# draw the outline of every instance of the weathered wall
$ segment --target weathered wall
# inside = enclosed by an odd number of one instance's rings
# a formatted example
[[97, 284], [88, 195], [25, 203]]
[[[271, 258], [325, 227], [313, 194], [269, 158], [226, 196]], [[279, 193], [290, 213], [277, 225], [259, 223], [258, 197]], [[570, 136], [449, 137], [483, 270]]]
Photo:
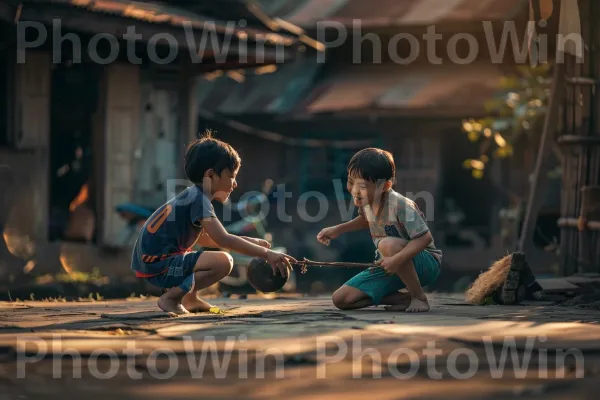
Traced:
[[29, 152], [19, 152], [13, 149], [0, 149], [0, 164], [9, 166], [14, 177], [15, 186], [1, 189], [13, 192], [12, 196], [13, 202], [7, 225], [10, 231], [33, 238], [38, 238], [45, 225], [44, 216], [40, 211], [42, 203], [47, 201], [47, 194], [44, 187], [39, 185], [39, 181], [47, 179], [48, 172], [46, 166], [48, 153], [43, 151]]
[[47, 155], [42, 152], [18, 152], [13, 149], [1, 148], [0, 153], [0, 164], [10, 168], [11, 179], [3, 179], [4, 183], [0, 190], [10, 202], [7, 206], [8, 214], [4, 234], [9, 251], [21, 259], [14, 258], [4, 252], [0, 253], [1, 261], [0, 275], [5, 278], [10, 274], [18, 274], [28, 260], [35, 256], [36, 250], [42, 246], [45, 240], [45, 214], [41, 205], [47, 200], [44, 186], [39, 185], [40, 180], [46, 179], [47, 170], [45, 163]]
[[61, 255], [69, 268], [75, 271], [91, 273], [96, 267], [103, 275], [123, 278], [130, 277], [129, 264], [131, 253], [130, 249], [126, 248], [119, 251], [108, 252], [91, 244], [73, 243], [48, 243], [45, 238], [38, 235], [38, 231], [46, 232], [47, 222], [44, 215], [40, 211], [39, 203], [47, 201], [47, 193], [38, 185], [39, 179], [48, 179], [44, 152], [30, 153], [18, 152], [13, 149], [0, 149], [0, 164], [9, 166], [14, 176], [14, 186], [0, 188], [0, 190], [11, 190], [12, 206], [9, 213], [7, 226], [4, 232], [9, 250], [26, 261], [31, 260], [34, 274], [65, 272], [61, 267]]

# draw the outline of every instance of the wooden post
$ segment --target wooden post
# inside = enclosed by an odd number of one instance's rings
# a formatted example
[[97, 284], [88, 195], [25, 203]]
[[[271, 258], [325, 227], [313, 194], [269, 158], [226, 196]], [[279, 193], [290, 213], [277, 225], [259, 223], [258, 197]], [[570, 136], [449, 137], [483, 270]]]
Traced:
[[533, 178], [530, 188], [530, 192], [517, 250], [526, 254], [533, 249], [533, 238], [537, 217], [544, 200], [544, 194], [548, 185], [548, 176], [547, 176], [549, 161], [552, 150], [555, 130], [558, 123], [558, 107], [563, 95], [564, 88], [563, 79], [563, 65], [557, 62], [554, 67], [553, 82], [542, 134], [540, 141]]
[[135, 149], [138, 138], [140, 115], [140, 66], [131, 64], [118, 62], [107, 65], [104, 69], [105, 76], [103, 93], [104, 123], [103, 121], [104, 155], [103, 181], [101, 189], [103, 200], [103, 208], [100, 243], [107, 248], [113, 247], [120, 248], [119, 235], [126, 227], [126, 222], [115, 211], [115, 207], [122, 202], [132, 201], [134, 197], [135, 165]]
[[[581, 214], [579, 220], [578, 228], [580, 233], [580, 244], [579, 261], [582, 272], [597, 272], [593, 269], [597, 269], [599, 261], [595, 259], [592, 253], [594, 251], [592, 243], [592, 234], [587, 226], [588, 222], [596, 221], [600, 221], [600, 186], [588, 186], [582, 188]], [[593, 268], [595, 263], [595, 268]]]
[[15, 93], [13, 109], [15, 113], [14, 119], [15, 147], [21, 150], [35, 151], [34, 165], [30, 165], [33, 182], [32, 190], [30, 194], [34, 226], [33, 233], [38, 243], [44, 243], [48, 240], [49, 204], [49, 198], [50, 194], [49, 181], [50, 155], [49, 151], [50, 133], [50, 101], [51, 93], [52, 61], [50, 52], [39, 51], [41, 52], [28, 52], [24, 64], [14, 64], [15, 72], [14, 77]]

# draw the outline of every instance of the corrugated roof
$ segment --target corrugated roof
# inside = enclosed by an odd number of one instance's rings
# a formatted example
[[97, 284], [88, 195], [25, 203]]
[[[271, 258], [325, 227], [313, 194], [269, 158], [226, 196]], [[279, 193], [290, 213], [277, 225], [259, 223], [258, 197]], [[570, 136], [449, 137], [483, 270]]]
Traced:
[[446, 63], [442, 65], [354, 65], [340, 69], [324, 79], [317, 79], [321, 66], [314, 61], [302, 60], [280, 66], [275, 73], [248, 77], [241, 83], [226, 75], [213, 79], [202, 78], [198, 84], [198, 106], [204, 110], [229, 116], [235, 116], [255, 114], [304, 115], [325, 113], [384, 112], [399, 114], [423, 113], [428, 116], [464, 116], [484, 113], [484, 104], [497, 93], [499, 83], [505, 73], [500, 66], [487, 63], [460, 65]]
[[300, 59], [286, 64], [277, 65], [277, 71], [255, 76], [251, 69], [247, 71], [250, 76], [246, 76], [243, 82], [238, 82], [226, 74], [210, 79], [206, 76], [199, 79], [198, 86], [198, 105], [201, 109], [215, 113], [219, 113], [227, 115], [237, 115], [257, 113], [267, 113], [278, 114], [288, 112], [311, 90], [320, 67], [314, 60], [310, 61]]
[[[276, 33], [267, 27], [261, 29], [254, 27], [240, 27], [235, 20], [219, 20], [212, 16], [205, 16], [183, 8], [159, 2], [151, 2], [123, 0], [22, 0], [23, 7], [32, 8], [37, 11], [43, 6], [51, 6], [68, 7], [101, 14], [131, 19], [147, 23], [167, 25], [178, 28], [182, 28], [189, 24], [194, 29], [205, 29], [207, 23], [212, 23], [217, 33], [224, 34], [228, 32], [234, 32], [239, 37], [247, 38], [253, 41], [262, 42], [272, 45], [276, 43], [282, 43], [289, 46], [295, 43], [297, 39], [284, 32]], [[220, 7], [216, 3], [213, 7]]]
[[343, 69], [323, 82], [318, 89], [323, 93], [307, 105], [304, 112], [310, 114], [329, 112], [350, 112], [354, 110], [428, 110], [428, 114], [457, 114], [462, 115], [483, 112], [485, 102], [493, 97], [504, 74], [500, 67], [492, 64], [472, 64], [466, 65], [444, 64], [442, 65], [417, 65], [403, 66], [399, 65], [353, 66]]
[[274, 2], [270, 0], [260, 0], [259, 3], [269, 12], [302, 27], [310, 27], [321, 21], [335, 21], [351, 26], [353, 19], [361, 19], [363, 26], [418, 26], [434, 24], [503, 20], [512, 18], [528, 9], [528, 0], [278, 0]]
[[121, 0], [45, 0], [49, 3], [66, 4], [83, 8], [89, 11], [106, 13], [130, 18], [153, 23], [166, 23], [174, 25], [180, 24], [187, 21], [193, 23], [203, 23], [207, 20], [194, 13], [189, 12], [184, 9], [166, 5], [146, 3], [137, 1]]

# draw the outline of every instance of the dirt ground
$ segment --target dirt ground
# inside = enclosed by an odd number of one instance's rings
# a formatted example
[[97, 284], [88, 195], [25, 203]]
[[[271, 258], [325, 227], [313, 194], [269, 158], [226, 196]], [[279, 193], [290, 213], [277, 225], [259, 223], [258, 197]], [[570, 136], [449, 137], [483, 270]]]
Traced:
[[432, 311], [424, 314], [389, 312], [376, 308], [354, 311], [336, 310], [329, 297], [292, 296], [275, 298], [252, 296], [246, 299], [216, 298], [211, 300], [223, 313], [171, 317], [157, 310], [154, 299], [131, 298], [117, 301], [83, 301], [79, 302], [35, 301], [0, 303], [0, 399], [77, 398], [129, 399], [133, 398], [270, 399], [414, 399], [418, 398], [449, 399], [485, 398], [490, 399], [595, 399], [600, 368], [600, 311], [537, 302], [515, 306], [468, 306], [456, 295], [431, 294]]

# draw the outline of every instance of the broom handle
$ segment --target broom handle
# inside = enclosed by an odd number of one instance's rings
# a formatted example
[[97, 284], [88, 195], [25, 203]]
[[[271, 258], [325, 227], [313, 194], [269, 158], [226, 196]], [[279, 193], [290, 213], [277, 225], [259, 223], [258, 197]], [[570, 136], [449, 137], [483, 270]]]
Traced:
[[306, 266], [321, 266], [344, 267], [350, 267], [361, 268], [365, 269], [375, 267], [379, 267], [379, 264], [369, 263], [362, 263], [340, 262], [322, 262], [312, 261], [305, 258], [302, 260], [292, 264]]

